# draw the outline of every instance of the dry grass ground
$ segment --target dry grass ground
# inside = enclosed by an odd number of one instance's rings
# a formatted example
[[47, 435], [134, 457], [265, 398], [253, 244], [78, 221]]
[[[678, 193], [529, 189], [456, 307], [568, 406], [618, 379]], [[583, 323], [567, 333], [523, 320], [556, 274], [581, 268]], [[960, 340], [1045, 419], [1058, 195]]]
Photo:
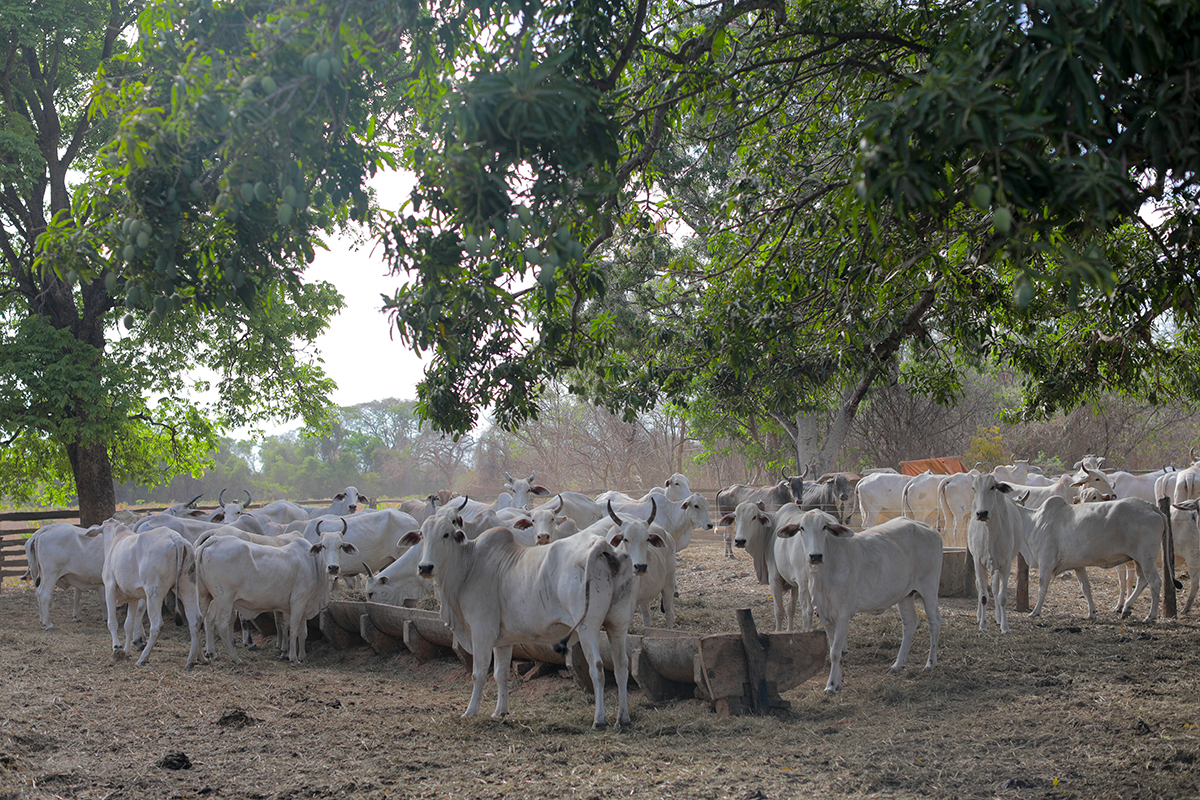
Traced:
[[[259, 650], [240, 668], [223, 661], [185, 672], [186, 636], [183, 629], [168, 629], [146, 668], [111, 659], [100, 597], [87, 593], [82, 624], [70, 622], [69, 594], [56, 592], [53, 612], [57, 630], [41, 631], [31, 590], [6, 584], [0, 599], [0, 798], [319, 798], [323, 797], [648, 798], [932, 797], [937, 798], [1176, 798], [1200, 794], [1200, 640], [1193, 620], [1147, 624], [1115, 618], [1112, 573], [1094, 576], [1103, 610], [1098, 622], [1087, 622], [1074, 580], [1056, 580], [1048, 613], [1038, 622], [1013, 613], [1011, 635], [978, 632], [972, 600], [942, 600], [945, 621], [938, 668], [923, 674], [928, 629], [922, 624], [907, 673], [887, 675], [901, 632], [896, 613], [854, 619], [841, 694], [823, 695], [824, 674], [785, 694], [793, 710], [773, 718], [719, 718], [697, 700], [653, 708], [632, 691], [632, 730], [591, 732], [590, 698], [561, 677], [540, 678], [517, 687], [507, 720], [459, 719], [469, 696], [469, 676], [455, 660], [420, 665], [408, 654], [381, 658], [368, 650], [336, 651], [321, 641], [310, 645], [308, 665], [295, 668]], [[681, 554], [679, 626], [697, 631], [734, 630], [732, 609], [749, 604], [763, 630], [773, 619], [765, 588], [756, 586], [747, 556], [726, 560], [719, 543], [703, 540]], [[190, 769], [168, 769], [161, 760], [174, 753], [186, 753]]]

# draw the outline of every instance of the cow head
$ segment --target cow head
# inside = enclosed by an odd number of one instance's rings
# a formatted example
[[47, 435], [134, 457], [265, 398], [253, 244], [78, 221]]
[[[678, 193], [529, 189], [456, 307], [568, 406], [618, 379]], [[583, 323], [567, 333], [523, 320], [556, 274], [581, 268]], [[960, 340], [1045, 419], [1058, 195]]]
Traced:
[[975, 498], [973, 508], [975, 519], [982, 522], [987, 522], [996, 514], [999, 504], [1004, 503], [1003, 496], [1011, 494], [1013, 490], [1010, 484], [997, 480], [991, 473], [982, 473], [974, 478], [973, 483], [974, 494]]
[[687, 477], [679, 473], [674, 473], [664, 483], [665, 494], [668, 500], [675, 502], [679, 502], [685, 499], [691, 495], [690, 485]]
[[657, 514], [657, 500], [651, 496], [651, 513], [645, 522], [632, 517], [622, 519], [613, 511], [611, 499], [607, 504], [607, 512], [617, 526], [608, 536], [608, 541], [614, 548], [624, 545], [622, 549], [630, 555], [635, 574], [644, 574], [648, 569], [648, 557], [647, 545], [664, 546], [659, 535], [654, 536], [657, 545], [652, 544], [649, 528]]
[[532, 484], [536, 476], [536, 471], [532, 471], [528, 479], [513, 479], [509, 473], [505, 473], [507, 481], [505, 488], [512, 493], [512, 506], [519, 509], [527, 509], [531, 502], [530, 495], [543, 496], [550, 495], [547, 487]]
[[418, 573], [422, 578], [443, 579], [447, 565], [456, 554], [457, 548], [464, 545], [468, 540], [463, 529], [463, 519], [456, 513], [452, 512], [447, 514], [431, 516], [423, 523], [420, 532], [408, 532], [400, 539], [400, 544], [421, 543], [421, 553], [418, 565]]
[[824, 563], [825, 554], [829, 537], [849, 537], [854, 535], [851, 529], [838, 522], [833, 516], [818, 510], [810, 510], [803, 514], [798, 523], [783, 526], [775, 532], [777, 536], [783, 536], [786, 530], [788, 536], [800, 535], [805, 555], [812, 571]]
[[341, 530], [321, 532], [321, 523], [325, 520], [319, 520], [316, 527], [317, 541], [310, 546], [309, 551], [310, 555], [319, 556], [324, 552], [325, 566], [325, 571], [332, 579], [338, 576], [340, 569], [340, 559], [342, 554], [357, 555], [359, 551], [355, 545], [344, 541], [343, 537], [349, 527], [347, 522], [343, 517]]
[[1115, 497], [1115, 492], [1111, 484], [1108, 480], [1105, 474], [1095, 469], [1086, 468], [1076, 475], [1074, 480], [1070, 485], [1077, 488], [1084, 487], [1097, 489], [1103, 495], [1110, 495]]

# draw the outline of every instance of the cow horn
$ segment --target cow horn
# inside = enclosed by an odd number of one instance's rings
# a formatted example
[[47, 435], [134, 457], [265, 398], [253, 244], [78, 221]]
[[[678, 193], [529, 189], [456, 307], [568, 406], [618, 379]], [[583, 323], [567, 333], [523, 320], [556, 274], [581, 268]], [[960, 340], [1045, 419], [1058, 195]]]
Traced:
[[343, 527], [341, 532], [343, 536], [348, 530], [348, 522], [343, 516], [341, 519]]
[[810, 469], [810, 465], [806, 464], [803, 469], [801, 476], [802, 479], [806, 479]]
[[375, 576], [368, 564], [364, 561], [363, 563], [363, 567], [369, 579], [373, 579]]
[[616, 514], [613, 509], [611, 499], [607, 503], [607, 510], [609, 515], [614, 522], [619, 525], [623, 524], [620, 518]]
[[655, 498], [651, 496], [652, 509], [651, 513], [646, 523], [647, 525], [652, 524], [656, 516], [657, 511], [657, 507]]
[[563, 510], [565, 502], [560, 493], [558, 497], [559, 503], [557, 508], [552, 510], [556, 513]]
[[1192, 461], [1195, 462], [1197, 459], [1195, 453], [1195, 449], [1193, 445], [1191, 448], [1190, 446], [1190, 453]]
[[252, 501], [251, 493], [247, 490], [244, 490], [246, 495], [246, 501], [244, 507], [248, 507], [251, 505]]
[[532, 470], [528, 480], [532, 483], [536, 476], [536, 470], [534, 470], [533, 472]]
[[505, 471], [505, 476], [508, 482], [511, 483], [513, 482], [513, 478], [511, 476], [508, 471]]
[[218, 499], [218, 504], [219, 506], [223, 506], [223, 495], [226, 490], [224, 487], [219, 494]]
[[195, 504], [203, 497], [203, 493], [198, 495], [188, 502], [185, 506], [187, 508], [195, 508]]
[[469, 496], [465, 495], [463, 501], [460, 505], [457, 510], [462, 511], [466, 506], [469, 501]]

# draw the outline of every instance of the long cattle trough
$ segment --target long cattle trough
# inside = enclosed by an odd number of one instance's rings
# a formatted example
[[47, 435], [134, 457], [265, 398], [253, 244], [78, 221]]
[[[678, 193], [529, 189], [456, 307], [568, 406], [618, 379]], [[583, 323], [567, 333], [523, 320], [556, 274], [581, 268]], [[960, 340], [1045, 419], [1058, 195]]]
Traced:
[[[823, 671], [827, 649], [825, 631], [758, 634], [748, 609], [737, 611], [740, 632], [707, 635], [669, 630], [650, 629], [628, 638], [631, 674], [651, 703], [694, 697], [707, 701], [720, 714], [766, 713], [789, 706], [779, 695]], [[321, 631], [338, 648], [369, 646], [378, 654], [392, 654], [404, 647], [420, 661], [455, 655], [470, 669], [472, 656], [459, 645], [437, 612], [356, 601], [334, 601], [321, 613]], [[546, 645], [525, 644], [514, 646], [513, 660], [533, 663], [526, 674], [569, 668], [576, 682], [590, 690], [590, 679], [577, 645], [569, 660]], [[604, 667], [611, 672], [612, 660], [605, 637], [601, 639]]]

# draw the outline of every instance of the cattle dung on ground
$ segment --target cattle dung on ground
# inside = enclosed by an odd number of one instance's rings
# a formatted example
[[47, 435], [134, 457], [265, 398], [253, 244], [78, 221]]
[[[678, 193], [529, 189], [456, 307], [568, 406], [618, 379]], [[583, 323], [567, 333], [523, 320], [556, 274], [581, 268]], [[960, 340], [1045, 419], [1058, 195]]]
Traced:
[[[514, 681], [509, 717], [459, 719], [470, 690], [470, 673], [453, 657], [420, 664], [406, 651], [384, 657], [364, 648], [341, 651], [312, 640], [303, 668], [276, 660], [272, 647], [244, 654], [246, 665], [202, 665], [186, 673], [187, 629], [167, 625], [148, 665], [112, 661], [100, 593], [85, 592], [78, 624], [66, 614], [69, 592], [55, 592], [56, 629], [43, 631], [32, 590], [8, 580], [0, 594], [0, 680], [5, 704], [0, 721], [0, 798], [213, 797], [295, 798], [394, 797], [548, 798], [728, 798], [874, 795], [892, 798], [1090, 797], [1159, 798], [1197, 795], [1200, 740], [1200, 618], [1144, 624], [1145, 597], [1126, 621], [1110, 611], [1117, 593], [1113, 570], [1091, 570], [1100, 616], [1089, 623], [1074, 577], [1057, 582], [1040, 620], [1011, 613], [1011, 634], [979, 633], [974, 598], [944, 599], [938, 669], [925, 674], [915, 662], [903, 675], [887, 675], [901, 637], [897, 614], [859, 615], [851, 621], [843, 690], [829, 698], [824, 693], [825, 672], [784, 694], [792, 709], [772, 717], [721, 717], [697, 699], [653, 707], [630, 686], [631, 730], [592, 732], [591, 695], [560, 674]], [[760, 631], [771, 629], [769, 588], [758, 585], [747, 554], [726, 559], [716, 535], [699, 535], [678, 557], [677, 629], [735, 632], [734, 608], [752, 607]], [[928, 648], [928, 625], [920, 619], [913, 654]], [[495, 702], [495, 684], [488, 682], [484, 701]]]

